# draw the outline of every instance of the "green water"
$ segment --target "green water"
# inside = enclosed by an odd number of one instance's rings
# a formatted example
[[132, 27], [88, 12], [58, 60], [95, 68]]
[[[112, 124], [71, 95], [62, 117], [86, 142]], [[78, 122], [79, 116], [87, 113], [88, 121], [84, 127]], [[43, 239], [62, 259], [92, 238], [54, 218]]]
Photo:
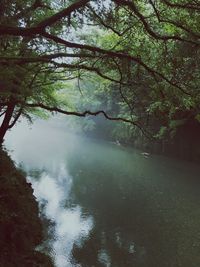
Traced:
[[[19, 164], [23, 162], [23, 166], [29, 173], [38, 201], [43, 204], [43, 212], [49, 218], [56, 223], [55, 234], [48, 237], [46, 242], [52, 251], [56, 266], [61, 267], [75, 266], [90, 267], [106, 266], [119, 267], [200, 267], [200, 168], [197, 164], [181, 161], [160, 156], [150, 155], [146, 157], [140, 151], [97, 140], [67, 135], [64, 129], [55, 129], [42, 123], [39, 132], [26, 130], [23, 135], [20, 135], [20, 130], [15, 130], [19, 137], [17, 144], [12, 134], [8, 139], [7, 146], [13, 149], [13, 156]], [[25, 139], [26, 146], [22, 148]], [[47, 203], [51, 204], [49, 209]]]
[[[88, 141], [73, 155], [68, 159], [70, 172], [73, 176], [72, 203], [81, 205], [85, 213], [93, 216], [95, 223], [89, 238], [81, 248], [74, 248], [74, 257], [84, 266], [104, 266], [98, 263], [98, 257], [111, 266], [146, 266], [150, 267], [161, 266], [178, 266], [193, 267], [200, 266], [200, 197], [196, 188], [197, 184], [194, 178], [200, 178], [197, 166], [161, 157], [151, 156], [145, 158], [140, 152], [96, 141]], [[193, 182], [189, 181], [193, 177]]]

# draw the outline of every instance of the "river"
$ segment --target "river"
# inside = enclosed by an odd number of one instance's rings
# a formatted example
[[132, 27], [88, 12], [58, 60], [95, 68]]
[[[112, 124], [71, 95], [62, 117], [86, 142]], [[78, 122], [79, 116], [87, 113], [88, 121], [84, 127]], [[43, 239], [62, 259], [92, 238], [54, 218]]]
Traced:
[[200, 167], [196, 164], [155, 155], [144, 155], [141, 151], [107, 142], [88, 138], [69, 133], [67, 128], [54, 119], [49, 121], [36, 121], [31, 127], [25, 122], [19, 123], [7, 136], [5, 145], [14, 161], [27, 173], [27, 180], [31, 182], [40, 207], [41, 215], [44, 224], [46, 239], [39, 249], [48, 252], [54, 260], [56, 267], [163, 267], [200, 267], [200, 196], [199, 192]]

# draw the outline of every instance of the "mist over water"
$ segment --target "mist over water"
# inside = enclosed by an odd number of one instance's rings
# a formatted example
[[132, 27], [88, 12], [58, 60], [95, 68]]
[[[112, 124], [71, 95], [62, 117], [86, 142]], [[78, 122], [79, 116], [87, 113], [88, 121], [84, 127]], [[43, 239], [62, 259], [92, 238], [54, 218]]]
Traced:
[[48, 241], [48, 246], [50, 246], [51, 254], [57, 267], [66, 267], [75, 266], [70, 262], [73, 245], [88, 236], [93, 224], [92, 216], [82, 216], [82, 211], [80, 205], [66, 205], [70, 198], [70, 193], [73, 180], [69, 174], [67, 168], [67, 163], [65, 159], [69, 150], [74, 149], [79, 141], [77, 136], [68, 134], [64, 131], [64, 127], [61, 132], [55, 128], [56, 124], [54, 118], [49, 121], [37, 121], [31, 126], [24, 121], [18, 125], [14, 131], [9, 133], [6, 140], [6, 148], [11, 150], [12, 157], [19, 166], [20, 164], [27, 173], [37, 171], [39, 175], [35, 180], [30, 174], [26, 179], [31, 182], [34, 190], [34, 194], [40, 206], [41, 211], [53, 224], [53, 235]]
[[13, 159], [27, 172], [27, 179], [31, 182], [42, 213], [49, 223], [44, 223], [47, 233], [47, 239], [41, 247], [54, 258], [56, 267], [89, 267], [93, 266], [118, 267], [179, 267], [195, 267], [200, 266], [200, 209], [199, 180], [200, 166], [191, 163], [154, 155], [144, 156], [141, 151], [103, 141], [86, 138], [74, 133], [69, 133], [69, 128], [62, 117], [55, 117], [47, 121], [37, 120], [30, 128], [25, 121], [21, 123], [8, 134], [5, 145], [9, 149]]

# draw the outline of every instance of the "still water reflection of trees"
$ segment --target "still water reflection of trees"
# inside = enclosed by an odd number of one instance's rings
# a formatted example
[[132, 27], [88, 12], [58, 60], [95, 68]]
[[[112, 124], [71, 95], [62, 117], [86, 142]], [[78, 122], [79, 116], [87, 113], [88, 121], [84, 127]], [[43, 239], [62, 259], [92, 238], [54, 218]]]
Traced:
[[[184, 168], [179, 161], [175, 163], [167, 159], [155, 158], [144, 159], [138, 152], [129, 152], [122, 149], [117, 150], [111, 146], [106, 148], [99, 145], [90, 144], [90, 148], [84, 147], [76, 158], [71, 157], [70, 171], [73, 177], [72, 198], [72, 202], [80, 204], [83, 207], [85, 214], [92, 214], [94, 221], [94, 227], [88, 238], [81, 246], [76, 244], [74, 245], [73, 250], [74, 261], [82, 266], [114, 266], [118, 267], [127, 266], [144, 266], [148, 267], [163, 266], [196, 266], [195, 264], [200, 262], [200, 257], [198, 251], [200, 247], [200, 236], [198, 236], [200, 217], [197, 218], [200, 214], [197, 210], [197, 205], [200, 201], [192, 186], [188, 184], [187, 179], [191, 175], [198, 177], [197, 170]], [[189, 216], [196, 216], [196, 222]], [[95, 157], [95, 151], [100, 153]], [[190, 201], [195, 199], [196, 203]]]

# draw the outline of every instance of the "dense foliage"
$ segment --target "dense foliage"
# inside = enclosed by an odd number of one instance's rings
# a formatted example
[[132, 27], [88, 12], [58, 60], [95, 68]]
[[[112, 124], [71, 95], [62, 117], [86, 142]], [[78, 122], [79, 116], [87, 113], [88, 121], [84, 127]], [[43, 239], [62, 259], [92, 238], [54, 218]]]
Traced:
[[41, 115], [35, 108], [83, 117], [90, 115], [102, 114], [109, 120], [121, 120], [128, 123], [127, 130], [132, 134], [137, 126], [147, 135], [161, 137], [169, 131], [172, 136], [178, 127], [190, 120], [200, 120], [199, 102], [199, 69], [200, 65], [199, 54], [199, 15], [200, 7], [198, 1], [177, 0], [142, 0], [138, 1], [126, 0], [91, 1], [87, 0], [71, 1], [58, 0], [54, 1], [43, 0], [27, 1], [23, 0], [11, 1], [2, 0], [0, 11], [0, 106], [2, 121], [0, 132], [0, 139], [1, 143], [7, 130], [12, 128], [22, 114], [30, 119], [30, 112]]

